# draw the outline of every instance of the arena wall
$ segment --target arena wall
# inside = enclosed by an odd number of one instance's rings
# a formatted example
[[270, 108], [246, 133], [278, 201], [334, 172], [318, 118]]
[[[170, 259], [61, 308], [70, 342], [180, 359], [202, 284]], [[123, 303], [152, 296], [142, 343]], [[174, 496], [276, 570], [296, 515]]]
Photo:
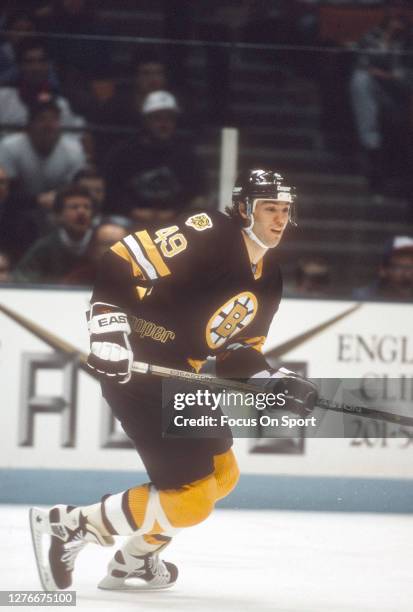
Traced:
[[[90, 292], [82, 290], [15, 288], [0, 288], [0, 387], [2, 391], [0, 418], [0, 501], [8, 503], [86, 503], [100, 498], [104, 493], [118, 491], [145, 480], [144, 467], [115, 422], [101, 397], [98, 383], [82, 367], [82, 355], [88, 352], [88, 337], [85, 315]], [[410, 430], [400, 431], [397, 426], [355, 417], [358, 421], [355, 436], [344, 438], [304, 437], [302, 430], [290, 439], [236, 439], [235, 448], [242, 474], [239, 486], [221, 505], [225, 507], [401, 512], [413, 512], [412, 482], [413, 478], [413, 438]], [[409, 331], [413, 317], [413, 305], [369, 302], [361, 304], [345, 301], [284, 299], [272, 326], [264, 348], [275, 365], [282, 363], [313, 378], [374, 378], [383, 402], [396, 407], [399, 412], [409, 414], [413, 401], [413, 340]], [[393, 378], [402, 381], [400, 397], [390, 396], [388, 381]]]

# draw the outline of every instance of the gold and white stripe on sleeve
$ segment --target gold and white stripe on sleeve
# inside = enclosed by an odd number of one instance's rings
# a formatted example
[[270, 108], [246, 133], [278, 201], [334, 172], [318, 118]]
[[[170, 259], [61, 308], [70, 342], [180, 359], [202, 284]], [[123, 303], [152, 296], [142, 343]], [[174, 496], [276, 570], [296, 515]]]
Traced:
[[147, 231], [143, 230], [129, 235], [112, 247], [113, 251], [131, 264], [134, 276], [145, 280], [154, 281], [161, 277], [169, 275], [171, 273], [169, 268], [164, 261], [158, 249], [150, 237]]

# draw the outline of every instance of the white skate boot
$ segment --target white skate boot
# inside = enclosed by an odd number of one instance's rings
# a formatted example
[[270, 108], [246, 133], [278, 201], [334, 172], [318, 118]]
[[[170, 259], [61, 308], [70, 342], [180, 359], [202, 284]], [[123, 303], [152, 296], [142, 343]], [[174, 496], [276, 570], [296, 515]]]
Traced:
[[[102, 536], [96, 528], [92, 526], [82, 514], [79, 508], [71, 506], [59, 505], [54, 507], [49, 511], [44, 511], [38, 508], [30, 508], [30, 523], [34, 549], [40, 580], [45, 591], [53, 591], [68, 588], [72, 583], [72, 574], [76, 557], [86, 544], [91, 542], [105, 546], [113, 545], [114, 541], [111, 536]], [[45, 539], [49, 541], [48, 557], [44, 536], [52, 536]]]
[[136, 555], [129, 553], [124, 547], [117, 551], [114, 557], [109, 564], [107, 576], [98, 584], [98, 588], [110, 590], [128, 590], [133, 591], [154, 590], [168, 588], [175, 584], [178, 574], [178, 569], [174, 564], [160, 560], [159, 557], [159, 550], [142, 555]]

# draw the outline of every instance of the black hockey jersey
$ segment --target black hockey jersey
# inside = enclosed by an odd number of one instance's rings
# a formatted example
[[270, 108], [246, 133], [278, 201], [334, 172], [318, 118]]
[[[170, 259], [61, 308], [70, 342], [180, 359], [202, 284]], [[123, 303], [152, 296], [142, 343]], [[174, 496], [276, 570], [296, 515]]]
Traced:
[[217, 373], [221, 376], [247, 377], [267, 366], [261, 350], [271, 322], [279, 306], [282, 288], [282, 281], [275, 250], [269, 250], [254, 270], [251, 265], [241, 229], [234, 220], [218, 212], [187, 212], [169, 226], [158, 229], [137, 231], [114, 245], [102, 260], [92, 298], [92, 302], [103, 302], [117, 306], [128, 313], [132, 331], [130, 340], [136, 359], [158, 365], [197, 370], [208, 356], [217, 356]]

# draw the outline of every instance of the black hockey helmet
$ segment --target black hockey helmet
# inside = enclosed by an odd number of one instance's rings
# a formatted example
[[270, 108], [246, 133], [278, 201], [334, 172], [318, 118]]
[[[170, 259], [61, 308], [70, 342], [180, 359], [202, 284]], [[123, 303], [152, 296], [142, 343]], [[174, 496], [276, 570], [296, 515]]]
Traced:
[[250, 217], [253, 213], [253, 203], [255, 199], [274, 199], [289, 202], [290, 206], [289, 222], [293, 225], [297, 225], [295, 206], [296, 192], [295, 187], [287, 184], [285, 178], [280, 174], [272, 170], [260, 168], [253, 168], [240, 173], [237, 179], [232, 192], [232, 201], [234, 206], [238, 206], [241, 201], [245, 203], [246, 211]]

